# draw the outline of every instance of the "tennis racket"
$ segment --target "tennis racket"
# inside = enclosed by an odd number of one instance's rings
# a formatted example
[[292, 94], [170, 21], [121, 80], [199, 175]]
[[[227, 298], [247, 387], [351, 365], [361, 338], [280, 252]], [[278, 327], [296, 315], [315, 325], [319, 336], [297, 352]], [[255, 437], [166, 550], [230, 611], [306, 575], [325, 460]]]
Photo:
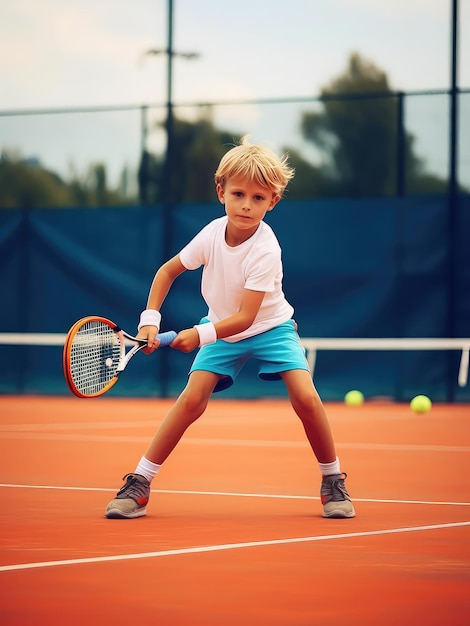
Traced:
[[[103, 395], [113, 387], [133, 356], [147, 345], [147, 341], [138, 339], [122, 330], [119, 326], [106, 318], [98, 316], [87, 316], [77, 321], [70, 329], [66, 337], [63, 354], [63, 367], [65, 380], [70, 391], [75, 395], [82, 398], [89, 398]], [[168, 345], [176, 338], [176, 332], [169, 331], [156, 336], [164, 347]], [[134, 344], [132, 348], [126, 352], [126, 345]]]

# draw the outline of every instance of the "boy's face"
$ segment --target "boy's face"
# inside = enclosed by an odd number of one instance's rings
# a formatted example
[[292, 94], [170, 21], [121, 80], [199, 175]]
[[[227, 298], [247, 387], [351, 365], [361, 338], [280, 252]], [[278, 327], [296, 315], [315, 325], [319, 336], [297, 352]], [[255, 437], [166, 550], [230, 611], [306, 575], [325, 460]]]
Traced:
[[231, 226], [244, 231], [250, 231], [249, 236], [255, 232], [260, 222], [268, 211], [271, 211], [280, 199], [279, 195], [275, 194], [269, 189], [254, 181], [241, 178], [232, 178], [227, 180], [224, 188], [219, 184], [217, 187], [217, 192], [220, 202], [225, 205], [225, 210]]

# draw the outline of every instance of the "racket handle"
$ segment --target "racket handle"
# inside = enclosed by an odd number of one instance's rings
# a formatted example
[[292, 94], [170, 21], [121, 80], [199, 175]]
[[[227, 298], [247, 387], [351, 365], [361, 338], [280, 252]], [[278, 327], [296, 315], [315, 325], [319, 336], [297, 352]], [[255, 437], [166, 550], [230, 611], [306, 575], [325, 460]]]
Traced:
[[177, 334], [175, 331], [166, 331], [168, 332], [161, 333], [157, 335], [157, 337], [160, 341], [160, 346], [163, 347], [167, 346], [176, 338]]

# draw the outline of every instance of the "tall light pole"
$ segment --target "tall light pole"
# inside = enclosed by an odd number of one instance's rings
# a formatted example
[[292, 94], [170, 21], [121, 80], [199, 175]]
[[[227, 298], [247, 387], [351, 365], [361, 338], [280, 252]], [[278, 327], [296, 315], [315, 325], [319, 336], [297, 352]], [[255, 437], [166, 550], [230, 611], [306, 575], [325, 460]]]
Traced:
[[172, 195], [172, 172], [174, 141], [173, 89], [173, 58], [178, 57], [190, 60], [200, 57], [198, 53], [192, 52], [187, 53], [175, 52], [173, 46], [173, 0], [168, 0], [167, 35], [167, 47], [159, 49], [150, 49], [145, 52], [146, 55], [151, 55], [155, 56], [163, 54], [167, 56], [167, 78], [166, 101], [166, 118], [165, 125], [167, 141], [162, 181], [163, 185], [162, 199], [165, 204], [171, 204], [173, 200]]
[[[450, 72], [451, 76], [450, 85], [450, 134], [448, 188], [448, 214], [447, 227], [448, 231], [447, 244], [447, 337], [455, 337], [456, 327], [456, 291], [457, 287], [455, 274], [457, 269], [455, 249], [456, 234], [458, 229], [458, 173], [459, 131], [458, 106], [459, 102], [458, 71], [458, 47], [459, 5], [458, 0], [451, 0], [451, 56]], [[455, 395], [452, 379], [452, 363], [449, 356], [449, 363], [447, 389], [447, 401], [453, 402]]]
[[[198, 53], [175, 53], [173, 46], [173, 0], [168, 0], [168, 23], [167, 45], [166, 49], [152, 49], [147, 51], [146, 55], [156, 55], [165, 54], [167, 58], [167, 80], [166, 119], [165, 124], [167, 140], [163, 171], [161, 180], [162, 198], [162, 254], [163, 260], [169, 259], [172, 251], [172, 233], [171, 214], [176, 201], [174, 193], [174, 181], [175, 177], [173, 173], [174, 160], [174, 126], [173, 103], [173, 60], [176, 56], [192, 60], [198, 57]], [[160, 368], [161, 393], [162, 397], [168, 397], [169, 370], [170, 370], [168, 362], [170, 351], [161, 351]]]

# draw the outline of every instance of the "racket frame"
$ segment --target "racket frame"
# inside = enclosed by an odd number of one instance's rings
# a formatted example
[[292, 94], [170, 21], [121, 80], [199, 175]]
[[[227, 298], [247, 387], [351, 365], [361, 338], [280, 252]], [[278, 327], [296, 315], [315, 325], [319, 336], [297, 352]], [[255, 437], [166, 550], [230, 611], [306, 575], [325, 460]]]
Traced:
[[[119, 377], [135, 354], [147, 346], [147, 340], [143, 339], [139, 339], [123, 330], [116, 324], [107, 318], [100, 316], [86, 316], [75, 322], [68, 332], [65, 340], [63, 354], [63, 368], [65, 381], [70, 391], [76, 396], [82, 398], [90, 398], [100, 396], [108, 392], [118, 381]], [[96, 322], [106, 324], [115, 334], [119, 342], [119, 361], [113, 377], [100, 389], [93, 393], [84, 393], [78, 389], [74, 382], [70, 369], [72, 345], [77, 334], [84, 325], [91, 322]], [[133, 344], [133, 346], [126, 354], [126, 344]], [[164, 345], [168, 345], [171, 341], [167, 341]], [[176, 332], [171, 335], [176, 337]], [[163, 335], [168, 335], [168, 333], [163, 333]]]

